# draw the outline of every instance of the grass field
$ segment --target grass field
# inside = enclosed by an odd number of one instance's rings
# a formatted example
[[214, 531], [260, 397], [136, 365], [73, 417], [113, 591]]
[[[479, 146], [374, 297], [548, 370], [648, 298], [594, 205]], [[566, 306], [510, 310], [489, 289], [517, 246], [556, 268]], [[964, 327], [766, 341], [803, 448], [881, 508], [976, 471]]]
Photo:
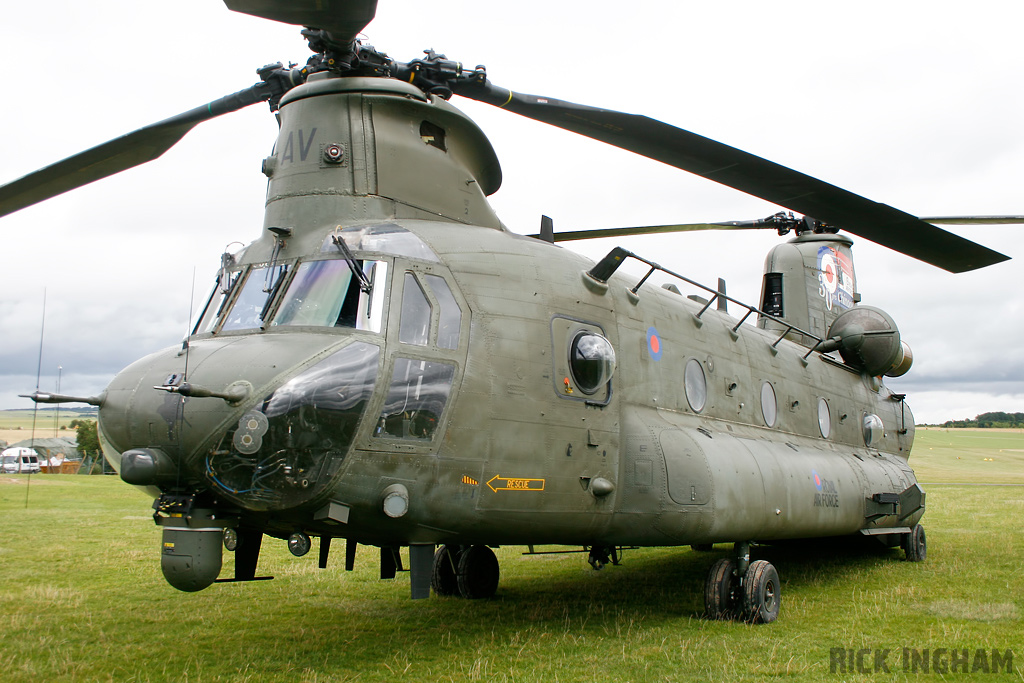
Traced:
[[[159, 570], [159, 531], [151, 521], [150, 500], [114, 477], [4, 476], [0, 484], [0, 681], [34, 681], [583, 681], [790, 680], [803, 681], [967, 679], [963, 673], [904, 673], [900, 650], [951, 649], [1014, 651], [1013, 672], [983, 675], [984, 680], [1024, 680], [1024, 576], [1020, 564], [1024, 486], [928, 486], [928, 560], [921, 564], [904, 563], [901, 552], [865, 552], [843, 547], [757, 548], [754, 554], [774, 562], [783, 580], [783, 607], [779, 621], [763, 627], [699, 619], [705, 571], [726, 549], [725, 545], [708, 554], [670, 548], [627, 551], [622, 565], [594, 573], [579, 554], [521, 557], [519, 548], [501, 548], [502, 579], [496, 599], [483, 601], [437, 598], [409, 601], [408, 573], [388, 581], [378, 581], [375, 549], [361, 548], [354, 573], [344, 573], [338, 555], [327, 570], [317, 569], [316, 552], [294, 559], [281, 541], [266, 539], [259, 572], [276, 575], [275, 581], [218, 585], [196, 594], [183, 594], [166, 585]], [[969, 433], [921, 432], [913, 460], [927, 482], [945, 473], [955, 481], [986, 473], [1018, 477], [1023, 435], [1013, 433], [988, 442]], [[891, 672], [876, 674], [833, 672], [833, 648], [892, 650], [885, 661]], [[225, 575], [231, 575], [231, 555], [226, 553]], [[963, 437], [963, 452], [948, 444]]]
[[910, 460], [919, 480], [925, 482], [1015, 483], [1024, 485], [1024, 432], [1019, 430], [963, 429], [942, 429], [933, 428], [917, 430]]

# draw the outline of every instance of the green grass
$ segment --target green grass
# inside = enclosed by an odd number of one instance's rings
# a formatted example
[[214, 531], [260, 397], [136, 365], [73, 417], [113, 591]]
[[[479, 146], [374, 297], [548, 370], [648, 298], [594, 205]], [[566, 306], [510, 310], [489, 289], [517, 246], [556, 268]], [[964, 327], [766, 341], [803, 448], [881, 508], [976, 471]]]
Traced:
[[[196, 594], [179, 593], [164, 582], [159, 569], [159, 531], [150, 518], [150, 500], [113, 477], [32, 476], [27, 507], [25, 477], [0, 479], [0, 681], [19, 681], [527, 681], [842, 680], [876, 680], [870, 675], [829, 673], [831, 647], [1015, 649], [1014, 674], [986, 675], [985, 680], [1020, 680], [1024, 656], [1024, 574], [1019, 567], [1022, 544], [1018, 526], [1024, 507], [1024, 487], [934, 487], [928, 491], [929, 560], [920, 564], [904, 563], [901, 552], [865, 552], [816, 544], [756, 549], [755, 556], [771, 560], [781, 572], [784, 599], [780, 620], [766, 626], [700, 620], [704, 574], [714, 559], [727, 553], [725, 545], [708, 554], [668, 548], [628, 551], [621, 566], [592, 572], [581, 555], [520, 556], [518, 548], [501, 548], [502, 579], [497, 598], [485, 602], [443, 598], [409, 601], [408, 574], [380, 582], [374, 549], [361, 548], [354, 573], [340, 571], [343, 554], [338, 552], [328, 570], [318, 570], [315, 551], [303, 558], [291, 558], [282, 541], [266, 538], [259, 572], [276, 575], [275, 581], [218, 585]], [[907, 679], [893, 654], [888, 679]], [[226, 554], [225, 576], [231, 573], [230, 554]]]
[[952, 429], [917, 429], [909, 462], [921, 482], [1008, 483], [1024, 484], [1024, 431]]

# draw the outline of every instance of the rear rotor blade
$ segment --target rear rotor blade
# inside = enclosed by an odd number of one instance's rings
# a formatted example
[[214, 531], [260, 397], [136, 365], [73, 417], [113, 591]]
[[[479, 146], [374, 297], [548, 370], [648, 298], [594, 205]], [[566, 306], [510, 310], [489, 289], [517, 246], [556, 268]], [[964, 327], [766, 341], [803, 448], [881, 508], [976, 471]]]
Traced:
[[597, 229], [574, 231], [554, 232], [554, 242], [572, 241], [612, 237], [628, 237], [640, 235], [669, 233], [710, 230], [749, 229], [767, 228], [772, 226], [763, 225], [718, 223], [692, 223], [688, 224], [680, 224]]
[[651, 118], [520, 93], [497, 87], [485, 80], [469, 80], [459, 84], [457, 94], [498, 106], [523, 116], [581, 134], [690, 172], [817, 219], [905, 254], [953, 272], [969, 271], [1003, 261], [1009, 257], [936, 227], [900, 210], [873, 201], [776, 163]]
[[1014, 215], [1004, 215], [1002, 216], [956, 216], [934, 217], [922, 217], [921, 220], [934, 224], [969, 225], [975, 224], [980, 225], [1019, 224], [1024, 223], [1024, 216]]
[[224, 0], [227, 7], [234, 11], [289, 24], [311, 27], [326, 30], [339, 42], [351, 42], [375, 16], [377, 0]]
[[204, 121], [242, 108], [251, 104], [269, 99], [273, 93], [266, 83], [258, 83], [250, 88], [240, 91], [112, 140], [31, 173], [0, 188], [0, 217], [9, 214], [31, 205], [128, 169], [156, 159], [178, 142], [194, 127]]

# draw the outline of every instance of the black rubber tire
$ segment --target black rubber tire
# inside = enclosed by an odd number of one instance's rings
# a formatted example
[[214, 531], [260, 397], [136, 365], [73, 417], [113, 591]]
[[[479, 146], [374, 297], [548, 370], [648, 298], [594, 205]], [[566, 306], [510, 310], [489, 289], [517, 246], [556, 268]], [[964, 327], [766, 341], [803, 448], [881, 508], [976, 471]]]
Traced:
[[706, 618], [719, 620], [733, 618], [736, 613], [736, 604], [735, 593], [738, 583], [735, 573], [736, 565], [732, 559], [722, 558], [715, 562], [711, 567], [706, 577], [704, 597]]
[[431, 587], [436, 595], [443, 596], [459, 596], [459, 588], [457, 576], [457, 568], [461, 553], [460, 547], [443, 545], [434, 553], [431, 575]]
[[698, 552], [708, 552], [714, 550], [714, 545], [710, 543], [704, 543], [702, 544], [693, 544], [690, 546], [693, 551]]
[[500, 573], [498, 560], [491, 549], [484, 545], [474, 545], [463, 551], [460, 555], [457, 566], [457, 580], [459, 592], [462, 597], [469, 599], [483, 599], [493, 597], [498, 585]]
[[922, 525], [917, 524], [912, 530], [910, 534], [905, 535], [903, 543], [903, 547], [907, 561], [916, 562], [921, 562], [925, 561], [927, 553], [927, 546], [925, 530]]
[[743, 602], [742, 609], [744, 620], [750, 623], [771, 623], [777, 619], [781, 605], [781, 586], [778, 574], [774, 566], [765, 560], [757, 560], [750, 563], [743, 582]]

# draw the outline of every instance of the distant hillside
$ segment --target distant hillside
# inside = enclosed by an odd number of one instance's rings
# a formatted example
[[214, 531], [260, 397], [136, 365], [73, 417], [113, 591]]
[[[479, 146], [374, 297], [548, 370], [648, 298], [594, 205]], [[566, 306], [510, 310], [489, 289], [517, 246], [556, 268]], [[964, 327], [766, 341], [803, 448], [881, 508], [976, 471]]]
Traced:
[[[90, 416], [95, 417], [97, 414], [98, 408], [94, 406], [77, 407], [61, 405], [59, 409], [61, 413], [76, 413], [86, 417]], [[37, 409], [33, 407], [12, 409], [7, 409], [0, 412], [7, 413], [31, 413], [37, 410], [39, 414], [46, 413], [52, 414], [56, 407], [45, 407], [41, 406]]]
[[[93, 406], [80, 407], [62, 406], [58, 415], [55, 406], [40, 407], [36, 413], [33, 408], [0, 410], [0, 430], [26, 430], [34, 427], [38, 430], [54, 429], [58, 426], [65, 427], [74, 419], [97, 420], [97, 408]], [[11, 441], [11, 436], [5, 436], [1, 438]]]

